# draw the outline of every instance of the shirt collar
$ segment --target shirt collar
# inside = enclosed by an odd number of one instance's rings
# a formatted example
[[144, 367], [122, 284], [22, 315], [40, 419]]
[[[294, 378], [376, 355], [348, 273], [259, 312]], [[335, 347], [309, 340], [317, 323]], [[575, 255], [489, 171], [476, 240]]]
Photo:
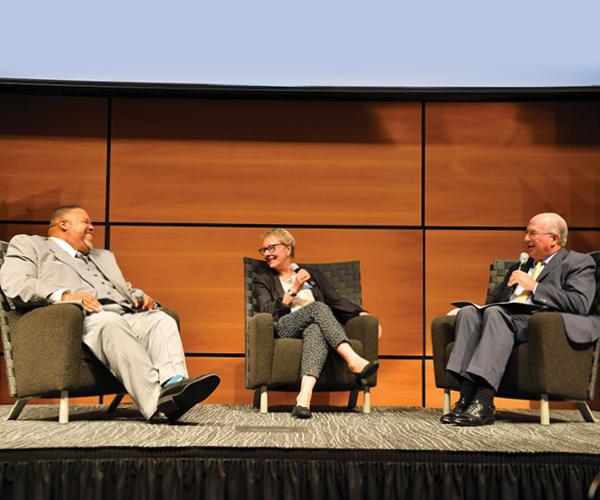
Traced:
[[55, 237], [49, 237], [49, 239], [50, 239], [71, 256], [75, 258], [78, 251], [72, 247], [69, 243], [62, 239]]

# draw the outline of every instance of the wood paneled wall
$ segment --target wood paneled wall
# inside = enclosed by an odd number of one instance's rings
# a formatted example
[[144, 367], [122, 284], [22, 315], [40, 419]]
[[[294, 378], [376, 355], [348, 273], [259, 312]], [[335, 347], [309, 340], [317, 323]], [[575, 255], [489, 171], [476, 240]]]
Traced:
[[[571, 223], [570, 247], [584, 252], [600, 248], [600, 105], [596, 102], [479, 102], [475, 103], [112, 98], [0, 95], [0, 239], [6, 240], [16, 233], [45, 234], [45, 222], [55, 205], [77, 203], [86, 207], [96, 222], [97, 240], [114, 250], [127, 278], [181, 313], [182, 335], [191, 373], [215, 370], [223, 376], [223, 385], [209, 400], [215, 402], [249, 402], [252, 394], [244, 388], [242, 256], [257, 256], [261, 230], [276, 225], [289, 226], [298, 241], [297, 258], [301, 263], [360, 259], [365, 306], [382, 320], [380, 384], [373, 392], [374, 404], [441, 406], [441, 393], [434, 387], [429, 328], [432, 317], [446, 312], [452, 299], [484, 300], [488, 263], [495, 257], [515, 257], [522, 249], [523, 230], [530, 216], [541, 211], [558, 211]], [[317, 403], [342, 403], [341, 394], [319, 394]], [[292, 394], [274, 395], [273, 402], [292, 402]], [[527, 406], [524, 402], [504, 401], [504, 406]], [[7, 401], [6, 390], [0, 386], [0, 401]]]

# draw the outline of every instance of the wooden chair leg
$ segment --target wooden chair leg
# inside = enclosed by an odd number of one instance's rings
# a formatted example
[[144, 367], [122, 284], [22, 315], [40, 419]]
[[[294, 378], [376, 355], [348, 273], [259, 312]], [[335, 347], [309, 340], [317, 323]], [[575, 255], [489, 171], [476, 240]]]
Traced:
[[370, 413], [371, 411], [371, 403], [370, 390], [370, 386], [366, 385], [363, 388], [363, 405], [362, 412], [366, 414]]
[[14, 403], [8, 416], [7, 415], [7, 420], [13, 420], [17, 419], [20, 414], [30, 398], [20, 398]]
[[579, 400], [574, 402], [577, 408], [586, 422], [596, 422], [596, 421], [586, 401], [581, 401]]
[[350, 391], [350, 393], [348, 403], [348, 409], [352, 410], [357, 407], [358, 393], [358, 389], [354, 389]]
[[124, 393], [119, 393], [121, 394], [116, 394], [108, 408], [107, 407], [106, 413], [113, 413], [118, 407], [120, 403], [125, 395]]
[[59, 423], [64, 424], [68, 423], [69, 419], [69, 402], [68, 391], [61, 391], [60, 395], [59, 412]]
[[548, 395], [546, 394], [541, 394], [540, 399], [540, 425], [550, 425], [550, 413]]
[[264, 385], [260, 387], [260, 414], [264, 414], [268, 413], [268, 396], [267, 387], [268, 386]]
[[450, 389], [444, 389], [443, 410], [443, 415], [447, 414], [451, 412], [451, 393]]

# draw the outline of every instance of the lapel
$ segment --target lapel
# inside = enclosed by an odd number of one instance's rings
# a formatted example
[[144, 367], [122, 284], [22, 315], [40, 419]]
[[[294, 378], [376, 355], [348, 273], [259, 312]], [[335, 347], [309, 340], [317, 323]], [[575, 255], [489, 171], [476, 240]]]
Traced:
[[109, 266], [101, 257], [102, 254], [94, 249], [89, 252], [88, 257], [96, 266], [109, 282], [111, 282], [120, 293], [125, 297], [129, 297], [129, 292], [126, 287], [123, 286], [123, 281], [119, 274], [114, 274], [112, 270], [119, 270], [114, 268], [114, 266]]
[[[78, 261], [59, 246], [52, 240], [48, 238], [46, 241], [48, 246], [48, 250], [59, 260], [70, 267], [72, 269], [79, 275], [81, 279], [93, 286], [95, 284], [89, 278], [87, 271], [84, 267], [78, 265]], [[124, 290], [119, 279], [116, 279], [111, 273], [109, 268], [102, 263], [96, 252], [92, 249], [88, 255], [88, 257], [98, 268], [102, 273], [117, 289], [120, 293], [127, 297], [127, 290]]]
[[537, 279], [538, 283], [541, 281], [554, 270], [557, 269], [560, 264], [566, 257], [568, 253], [567, 249], [561, 248], [554, 256], [547, 265], [544, 266], [540, 274]]
[[273, 283], [274, 289], [278, 297], [282, 299], [285, 293], [282, 286], [278, 276], [276, 272], [269, 270], [271, 278]]
[[59, 260], [70, 267], [83, 279], [85, 279], [85, 275], [84, 275], [76, 264], [75, 258], [70, 255], [52, 240], [48, 238], [46, 241], [49, 251]]

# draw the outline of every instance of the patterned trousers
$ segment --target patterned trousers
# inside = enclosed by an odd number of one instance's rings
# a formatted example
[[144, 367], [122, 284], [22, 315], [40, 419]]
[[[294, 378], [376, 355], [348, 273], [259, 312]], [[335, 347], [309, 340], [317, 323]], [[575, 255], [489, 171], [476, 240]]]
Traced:
[[303, 338], [303, 344], [301, 370], [301, 376], [310, 375], [318, 378], [326, 361], [329, 352], [336, 349], [342, 342], [350, 342], [342, 326], [336, 319], [328, 305], [322, 302], [315, 301], [294, 312], [288, 314], [280, 318], [276, 327], [276, 333], [283, 338]]

